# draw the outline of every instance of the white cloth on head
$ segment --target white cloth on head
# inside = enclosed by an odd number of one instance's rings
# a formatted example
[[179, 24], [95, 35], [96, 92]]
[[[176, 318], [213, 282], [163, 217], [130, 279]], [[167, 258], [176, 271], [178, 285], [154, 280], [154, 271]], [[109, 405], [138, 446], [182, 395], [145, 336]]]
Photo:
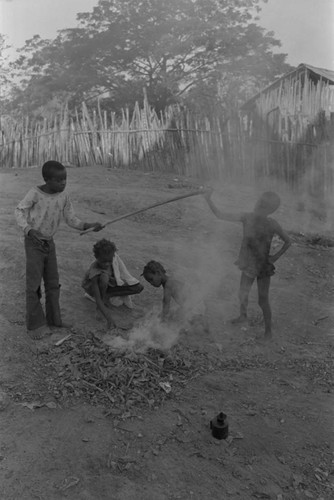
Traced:
[[[112, 264], [115, 279], [118, 286], [121, 286], [125, 284], [131, 285], [135, 285], [140, 282], [130, 274], [126, 267], [124, 263], [116, 252]], [[123, 296], [115, 297], [110, 299], [110, 303], [117, 306], [119, 304], [113, 303], [113, 299], [119, 303], [121, 301], [120, 305], [125, 304], [128, 308], [132, 309], [133, 305], [132, 300], [130, 296], [126, 295], [127, 296]]]
[[115, 253], [112, 263], [113, 270], [115, 279], [118, 286], [121, 286], [125, 284], [130, 285], [134, 285], [139, 283], [139, 281], [130, 274], [126, 267], [124, 263], [117, 253]]

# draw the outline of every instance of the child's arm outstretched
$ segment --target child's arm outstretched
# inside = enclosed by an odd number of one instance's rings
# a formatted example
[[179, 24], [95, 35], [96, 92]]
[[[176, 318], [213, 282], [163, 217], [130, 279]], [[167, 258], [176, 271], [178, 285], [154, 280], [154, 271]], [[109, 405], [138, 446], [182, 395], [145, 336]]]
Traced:
[[279, 251], [274, 254], [269, 256], [269, 259], [271, 263], [273, 263], [277, 261], [288, 249], [291, 245], [291, 241], [288, 235], [287, 234], [281, 227], [278, 223], [276, 223], [275, 232], [281, 239], [283, 241], [283, 245], [280, 249]]
[[76, 215], [71, 201], [67, 195], [66, 201], [63, 212], [65, 221], [67, 225], [73, 228], [85, 231], [94, 227], [93, 231], [97, 232], [104, 228], [101, 223], [97, 222], [90, 223], [81, 221]]
[[98, 276], [94, 276], [91, 280], [93, 296], [94, 296], [98, 310], [103, 314], [107, 321], [107, 328], [115, 327], [116, 326], [111, 314], [111, 312], [104, 302], [104, 297], [101, 296], [100, 290], [98, 282]]
[[212, 194], [214, 190], [210, 188], [205, 191], [204, 196], [211, 210], [217, 218], [227, 221], [232, 222], [241, 222], [241, 214], [236, 214], [226, 213], [219, 210], [214, 204], [211, 199]]
[[163, 321], [166, 320], [170, 310], [170, 305], [172, 296], [172, 292], [171, 288], [167, 282], [164, 287], [163, 300], [162, 306], [163, 304], [162, 310], [161, 317]]

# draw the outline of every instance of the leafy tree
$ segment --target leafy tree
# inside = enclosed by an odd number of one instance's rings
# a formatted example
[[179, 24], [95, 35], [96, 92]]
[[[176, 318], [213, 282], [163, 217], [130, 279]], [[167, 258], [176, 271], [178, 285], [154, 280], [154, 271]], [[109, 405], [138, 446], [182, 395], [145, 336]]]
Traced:
[[78, 28], [61, 30], [54, 41], [45, 40], [35, 37], [27, 42], [13, 68], [28, 76], [22, 82], [22, 91], [16, 93], [16, 105], [26, 100], [31, 108], [56, 97], [65, 96], [72, 107], [82, 100], [89, 100], [98, 95], [107, 97], [107, 103], [115, 109], [131, 105], [142, 96], [142, 88], [146, 88], [150, 103], [160, 110], [171, 103], [185, 100], [189, 103], [200, 103], [202, 91], [212, 103], [218, 100], [225, 109], [229, 104], [228, 89], [237, 89], [240, 96], [269, 82], [289, 69], [284, 61], [285, 55], [272, 53], [280, 44], [271, 33], [266, 32], [255, 23], [261, 0], [100, 0], [91, 12], [78, 14]]
[[0, 99], [2, 104], [5, 100], [9, 90], [9, 86], [11, 81], [10, 76], [8, 70], [9, 65], [8, 60], [8, 56], [6, 55], [6, 51], [9, 47], [7, 43], [5, 35], [0, 34]]

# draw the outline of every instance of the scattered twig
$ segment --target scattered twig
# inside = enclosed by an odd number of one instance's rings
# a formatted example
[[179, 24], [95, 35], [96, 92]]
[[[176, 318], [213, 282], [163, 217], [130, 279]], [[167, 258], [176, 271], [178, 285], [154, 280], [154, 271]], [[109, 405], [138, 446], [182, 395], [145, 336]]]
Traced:
[[55, 347], [56, 345], [57, 347], [61, 345], [73, 335], [71, 334], [70, 334], [66, 336], [55, 343]]
[[173, 346], [165, 355], [163, 365], [159, 361], [162, 351], [150, 348], [143, 353], [112, 350], [91, 332], [89, 338], [81, 336], [73, 336], [71, 342], [64, 342], [59, 346], [50, 348], [47, 353], [41, 354], [41, 360], [45, 359], [50, 369], [58, 373], [50, 375], [50, 389], [55, 391], [58, 399], [67, 399], [71, 397], [83, 398], [89, 401], [98, 402], [119, 411], [121, 415], [132, 407], [143, 405], [151, 407], [156, 406], [170, 396], [169, 392], [161, 391], [161, 383], [166, 383], [172, 376], [174, 393], [186, 383], [201, 373], [205, 373], [212, 364], [208, 354], [186, 348], [180, 345]]
[[329, 316], [327, 315], [322, 317], [321, 317], [314, 321], [313, 322], [314, 325], [316, 326], [322, 321], [328, 318]]
[[123, 427], [117, 426], [113, 427], [116, 429], [120, 429], [119, 430], [131, 433], [135, 432], [135, 430], [128, 429]]

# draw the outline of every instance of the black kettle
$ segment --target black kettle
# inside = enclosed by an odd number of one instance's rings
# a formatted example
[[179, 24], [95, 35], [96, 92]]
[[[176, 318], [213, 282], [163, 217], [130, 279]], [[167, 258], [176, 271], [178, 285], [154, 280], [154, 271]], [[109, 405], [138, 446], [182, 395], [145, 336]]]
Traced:
[[212, 432], [212, 436], [217, 439], [221, 440], [222, 439], [226, 439], [228, 436], [228, 423], [226, 414], [222, 412], [220, 412], [214, 419], [210, 421], [210, 428]]

